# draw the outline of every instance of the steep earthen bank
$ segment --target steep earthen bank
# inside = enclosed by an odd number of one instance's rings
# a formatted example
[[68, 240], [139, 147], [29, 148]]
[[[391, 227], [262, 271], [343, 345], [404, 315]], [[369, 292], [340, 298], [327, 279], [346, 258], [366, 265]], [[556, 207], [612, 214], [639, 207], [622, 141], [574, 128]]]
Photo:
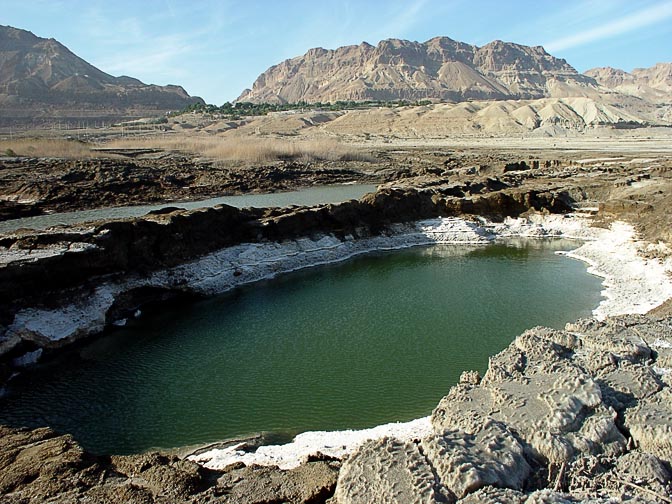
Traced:
[[[567, 192], [560, 190], [534, 191], [506, 190], [465, 198], [446, 196], [435, 190], [387, 189], [342, 204], [286, 209], [239, 209], [223, 206], [194, 211], [166, 210], [137, 219], [109, 222], [83, 227], [37, 232], [17, 233], [0, 237], [4, 263], [0, 273], [0, 303], [3, 307], [0, 320], [7, 328], [18, 311], [30, 307], [53, 308], [91, 295], [103, 282], [133, 281], [133, 288], [113, 293], [117, 300], [105, 323], [110, 323], [146, 303], [173, 295], [193, 293], [189, 286], [167, 281], [160, 289], [149, 289], [143, 280], [154, 274], [239, 244], [270, 243], [324, 236], [355, 240], [389, 234], [391, 225], [441, 216], [470, 215], [487, 215], [499, 219], [533, 210], [571, 211], [571, 200]], [[16, 332], [4, 331], [3, 354], [19, 344]], [[64, 338], [57, 346], [77, 338], [77, 334]], [[29, 337], [34, 342], [52, 347], [51, 342], [41, 342]], [[238, 270], [236, 277], [246, 273]]]
[[[523, 503], [531, 492], [548, 487], [571, 491], [578, 498], [604, 491], [625, 492], [637, 487], [611, 484], [611, 468], [624, 466], [618, 480], [634, 470], [638, 478], [632, 485], [644, 486], [658, 495], [669, 495], [668, 445], [649, 453], [641, 447], [644, 437], [636, 437], [621, 419], [627, 411], [608, 402], [601, 371], [610, 372], [631, 406], [630, 393], [636, 401], [669, 391], [665, 378], [669, 363], [659, 359], [660, 351], [669, 345], [669, 320], [632, 319], [635, 333], [645, 331], [656, 337], [639, 360], [620, 350], [624, 343], [605, 344], [587, 360], [604, 363], [591, 368], [575, 357], [594, 343], [564, 341], [568, 336], [545, 329], [518, 339], [536, 342], [512, 351], [513, 364], [500, 363], [503, 371], [489, 371], [483, 379], [468, 374], [458, 391], [470, 384], [474, 394], [501, 398], [483, 403], [483, 409], [443, 425], [438, 408], [432, 419], [435, 435], [416, 442], [385, 440], [368, 443], [348, 458], [335, 486], [339, 461], [317, 461], [289, 471], [250, 467], [211, 471], [172, 458], [156, 455], [103, 459], [88, 456], [67, 437], [55, 437], [47, 431], [4, 431], [2, 441], [9, 444], [2, 474], [9, 475], [2, 491], [15, 501], [55, 499], [113, 501], [110, 496], [128, 491], [128, 499], [149, 501], [236, 502], [322, 502], [335, 491], [338, 502], [415, 501], [431, 495], [436, 502], [454, 500], [456, 496], [486, 501], [490, 498]], [[432, 190], [387, 189], [356, 202], [286, 210], [238, 210], [227, 207], [192, 212], [174, 211], [136, 219], [56, 232], [27, 233], [1, 238], [8, 259], [1, 272], [6, 325], [19, 311], [39, 307], [51, 310], [65, 301], [94, 292], [101, 282], [145, 278], [239, 243], [269, 243], [329, 235], [339, 239], [366, 239], [389, 235], [396, 224], [441, 216], [487, 215], [495, 220], [521, 215], [531, 210], [568, 212], [579, 191], [570, 185], [555, 185], [544, 191], [503, 188], [479, 194], [452, 196], [445, 187]], [[136, 288], [117, 292], [103, 323], [109, 323], [128, 314], [144, 303], [187, 291], [176, 284], [170, 289]], [[41, 346], [59, 346], [84, 334], [74, 334], [55, 344], [15, 333], [3, 341], [6, 360]], [[619, 370], [629, 362], [646, 367], [656, 386], [640, 397], [629, 390], [637, 385]], [[523, 407], [539, 393], [535, 380], [556, 391], [540, 402], [549, 404], [550, 412], [541, 412], [541, 406]], [[577, 379], [555, 390], [548, 376], [565, 369]], [[609, 327], [597, 339], [605, 338], [623, 323], [584, 323], [588, 326]], [[531, 426], [527, 425], [536, 412], [559, 421]], [[662, 408], [660, 425], [670, 425], [670, 411]], [[511, 398], [510, 419], [497, 416]], [[50, 477], [63, 471], [63, 463], [70, 469], [68, 476], [52, 481]], [[561, 496], [545, 493], [549, 502], [561, 502]], [[513, 486], [519, 492], [495, 490], [497, 486]], [[533, 433], [549, 431], [548, 439], [537, 439]], [[647, 470], [653, 475], [650, 483], [641, 484]], [[249, 272], [233, 270], [232, 277], [244, 276]], [[574, 479], [569, 479], [570, 467], [576, 467]], [[663, 426], [662, 439], [670, 439]], [[598, 488], [591, 480], [603, 481]], [[638, 441], [640, 451], [631, 449]], [[597, 473], [600, 464], [607, 468]]]

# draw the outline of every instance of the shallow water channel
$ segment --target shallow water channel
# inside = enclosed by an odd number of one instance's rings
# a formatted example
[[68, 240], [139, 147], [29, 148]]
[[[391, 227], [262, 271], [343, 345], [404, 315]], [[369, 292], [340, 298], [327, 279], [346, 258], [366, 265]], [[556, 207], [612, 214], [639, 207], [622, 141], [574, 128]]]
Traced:
[[204, 200], [132, 206], [112, 207], [48, 214], [5, 221], [0, 222], [0, 234], [9, 232], [22, 228], [27, 228], [39, 230], [58, 225], [70, 225], [104, 219], [118, 219], [142, 216], [152, 211], [168, 207], [175, 207], [189, 210], [225, 204], [240, 208], [249, 207], [283, 207], [293, 205], [302, 205], [309, 206], [327, 203], [338, 203], [353, 199], [358, 199], [368, 192], [375, 192], [377, 186], [370, 184], [343, 184], [335, 185], [309, 187], [293, 191], [258, 194], [250, 193], [241, 195], [217, 197]]
[[108, 333], [49, 364], [17, 377], [0, 403], [0, 423], [35, 426], [49, 425], [60, 431], [72, 433], [86, 448], [98, 453], [124, 453], [197, 444], [263, 432], [289, 436], [304, 431], [368, 427], [428, 415], [465, 369], [486, 370], [488, 357], [503, 349], [523, 330], [539, 324], [560, 328], [568, 321], [590, 314], [600, 301], [601, 280], [586, 273], [586, 265], [553, 252], [577, 247], [576, 241], [529, 241], [481, 246], [433, 246], [362, 256], [346, 262], [292, 273], [206, 300], [164, 306]]

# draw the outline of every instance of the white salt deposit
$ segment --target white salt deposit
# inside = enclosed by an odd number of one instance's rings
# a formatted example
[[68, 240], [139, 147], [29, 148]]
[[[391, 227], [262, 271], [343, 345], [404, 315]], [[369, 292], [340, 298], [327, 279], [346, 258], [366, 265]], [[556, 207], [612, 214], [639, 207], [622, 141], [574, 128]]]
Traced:
[[433, 432], [429, 416], [408, 422], [384, 424], [370, 429], [335, 431], [330, 432], [324, 431], [305, 432], [296, 436], [292, 442], [284, 445], [275, 445], [261, 446], [252, 453], [242, 450], [244, 443], [223, 449], [213, 449], [188, 458], [210, 468], [222, 468], [236, 462], [242, 462], [246, 464], [275, 465], [283, 469], [290, 469], [299, 465], [310, 455], [321, 453], [332, 457], [341, 458], [351, 452], [354, 447], [368, 440], [377, 439], [384, 437], [393, 437], [404, 440], [419, 440]]
[[643, 314], [654, 308], [672, 296], [672, 285], [669, 264], [664, 264], [656, 259], [646, 259], [638, 252], [642, 244], [637, 242], [634, 230], [631, 226], [622, 222], [615, 222], [608, 230], [594, 229], [595, 239], [584, 244], [567, 255], [584, 261], [590, 265], [589, 272], [603, 278], [603, 300], [593, 313], [596, 318], [603, 319], [608, 316], [628, 313]]
[[662, 338], [657, 338], [651, 345], [651, 347], [655, 349], [657, 348], [664, 349], [668, 349], [672, 348], [672, 343], [666, 340], [660, 339]]
[[81, 336], [102, 331], [105, 327], [106, 313], [114, 301], [116, 294], [121, 291], [121, 286], [112, 284], [103, 284], [92, 293], [73, 303], [54, 309], [44, 309], [30, 308], [19, 311], [15, 316], [14, 320], [8, 331], [10, 335], [16, 334], [27, 340], [34, 341], [41, 345], [48, 346], [56, 342], [71, 340]]
[[24, 367], [29, 366], [38, 362], [43, 352], [42, 347], [32, 352], [28, 352], [19, 357], [15, 358], [12, 362], [14, 366], [19, 367]]

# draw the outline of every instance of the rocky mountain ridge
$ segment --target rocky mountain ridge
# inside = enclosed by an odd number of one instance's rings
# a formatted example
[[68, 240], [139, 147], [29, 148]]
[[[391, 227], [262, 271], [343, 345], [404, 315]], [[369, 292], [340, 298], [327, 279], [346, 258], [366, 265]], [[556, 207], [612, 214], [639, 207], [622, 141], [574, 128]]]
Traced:
[[480, 47], [453, 40], [447, 37], [435, 37], [423, 43], [394, 39], [383, 40], [376, 46], [365, 43], [329, 50], [315, 47], [302, 56], [292, 58], [270, 68], [259, 76], [251, 89], [242, 93], [237, 101], [266, 102], [321, 102], [341, 100], [413, 100], [432, 99], [448, 101], [495, 99], [534, 99], [546, 97], [591, 96], [598, 94], [598, 86], [593, 78], [580, 74], [563, 59], [553, 57], [540, 46], [531, 47], [497, 40]]
[[650, 68], [636, 68], [631, 73], [610, 67], [594, 68], [586, 71], [585, 75], [595, 79], [601, 85], [624, 94], [636, 96], [657, 103], [672, 103], [672, 63], [658, 63]]
[[190, 104], [202, 102], [200, 98], [190, 96], [182, 87], [171, 85], [167, 86], [149, 85], [131, 77], [113, 77], [80, 58], [56, 40], [41, 38], [28, 31], [6, 26], [0, 26], [0, 110], [5, 120], [37, 117], [122, 117], [152, 115], [170, 110], [178, 110]]

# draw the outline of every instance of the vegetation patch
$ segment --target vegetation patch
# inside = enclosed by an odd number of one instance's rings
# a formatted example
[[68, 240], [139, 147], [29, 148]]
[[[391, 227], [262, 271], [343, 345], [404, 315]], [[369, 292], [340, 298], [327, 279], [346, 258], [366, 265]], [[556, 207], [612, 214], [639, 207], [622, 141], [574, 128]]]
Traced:
[[253, 138], [183, 137], [179, 138], [171, 137], [154, 137], [119, 139], [106, 143], [107, 148], [129, 149], [158, 148], [186, 153], [201, 156], [220, 161], [244, 161], [260, 163], [283, 160], [307, 162], [316, 161], [369, 161], [371, 156], [351, 146], [346, 146], [335, 139], [298, 140], [289, 140], [270, 138]]
[[199, 113], [215, 115], [235, 120], [247, 116], [255, 116], [266, 115], [273, 112], [314, 110], [321, 111], [336, 111], [375, 108], [383, 107], [392, 108], [411, 106], [423, 106], [432, 104], [431, 100], [410, 101], [406, 100], [397, 100], [389, 101], [375, 100], [357, 101], [350, 100], [346, 101], [324, 102], [309, 103], [304, 101], [293, 103], [264, 103], [238, 102], [234, 104], [227, 102], [220, 106], [196, 103], [170, 115], [176, 116], [188, 113]]
[[99, 155], [91, 150], [91, 145], [85, 143], [77, 140], [61, 139], [27, 138], [0, 141], [0, 150], [5, 156], [40, 157], [48, 157], [74, 159], [97, 157]]

